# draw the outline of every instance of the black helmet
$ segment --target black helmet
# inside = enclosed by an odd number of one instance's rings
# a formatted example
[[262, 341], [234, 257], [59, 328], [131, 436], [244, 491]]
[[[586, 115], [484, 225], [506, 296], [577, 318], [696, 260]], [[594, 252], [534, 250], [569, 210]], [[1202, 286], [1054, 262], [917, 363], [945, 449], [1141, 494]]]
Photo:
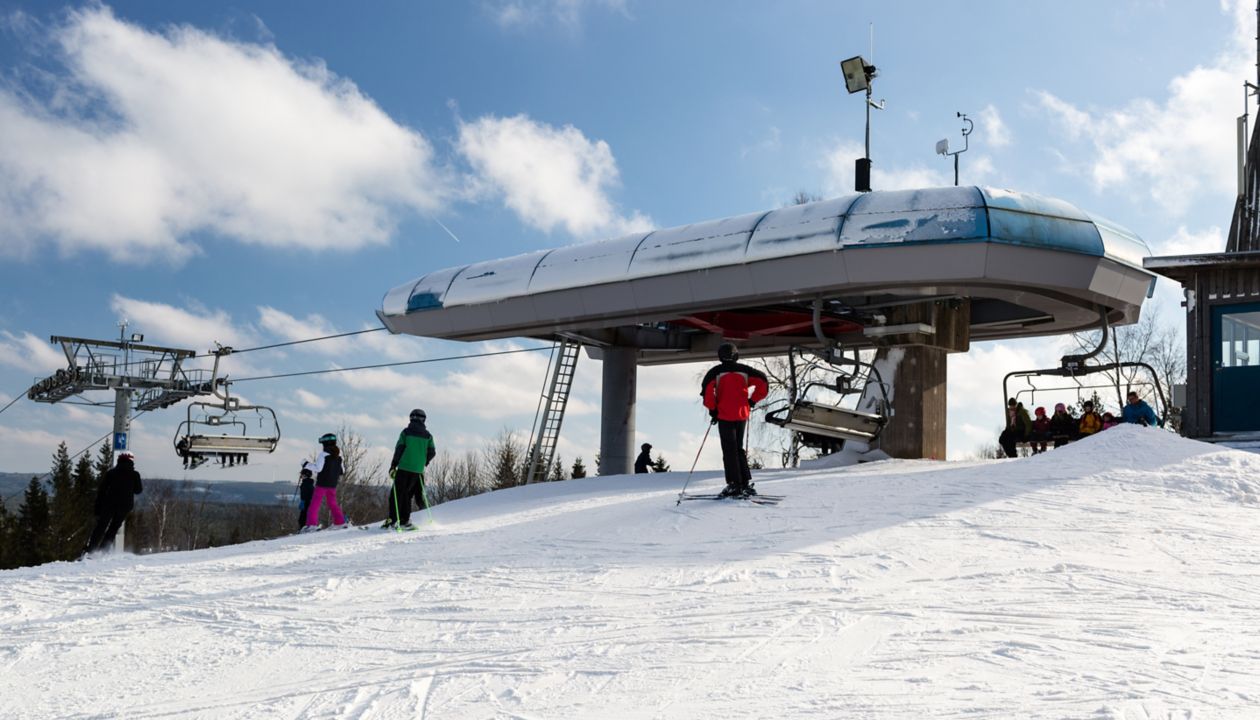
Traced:
[[641, 446], [641, 450], [646, 451], [652, 449], [653, 446], [649, 443], [643, 443]]
[[319, 442], [322, 444], [334, 444], [337, 442], [337, 438], [335, 434], [331, 433], [326, 433], [319, 438]]
[[732, 343], [722, 343], [718, 349], [718, 359], [724, 362], [730, 361], [732, 362], [739, 360], [739, 354], [737, 348]]
[[411, 411], [409, 416], [410, 420], [415, 421], [419, 421], [424, 422], [427, 418], [427, 413], [422, 409], [416, 408]]

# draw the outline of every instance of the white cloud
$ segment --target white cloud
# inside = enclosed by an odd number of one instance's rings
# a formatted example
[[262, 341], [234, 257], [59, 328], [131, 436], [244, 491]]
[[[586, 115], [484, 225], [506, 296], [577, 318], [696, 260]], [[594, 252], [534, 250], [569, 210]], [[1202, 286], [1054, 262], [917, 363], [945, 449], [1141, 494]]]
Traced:
[[1169, 81], [1167, 97], [1161, 100], [1133, 99], [1122, 107], [1086, 111], [1044, 90], [1034, 93], [1042, 107], [1056, 117], [1067, 139], [1089, 143], [1081, 152], [1086, 172], [1097, 189], [1120, 188], [1144, 192], [1174, 216], [1182, 215], [1193, 205], [1195, 196], [1203, 192], [1232, 194], [1236, 190], [1234, 122], [1238, 109], [1240, 79], [1251, 77], [1254, 71], [1254, 49], [1255, 15], [1242, 0], [1221, 4], [1235, 18], [1235, 35], [1230, 46], [1208, 65], [1195, 67]]
[[28, 332], [23, 332], [20, 336], [3, 330], [0, 334], [0, 364], [8, 365], [30, 373], [46, 374], [68, 366], [67, 360], [59, 346], [54, 346], [45, 338], [35, 336]]
[[[918, 164], [901, 168], [882, 168], [877, 160], [873, 165], [871, 183], [875, 190], [893, 190], [948, 186], [953, 184], [952, 165], [937, 169]], [[823, 193], [827, 198], [854, 193], [854, 160], [864, 156], [865, 151], [862, 145], [853, 141], [841, 140], [823, 154]]]
[[316, 409], [327, 407], [327, 400], [316, 394], [304, 389], [297, 389], [294, 394], [299, 403], [305, 407]]
[[617, 185], [619, 172], [607, 142], [588, 140], [582, 132], [570, 125], [558, 129], [522, 115], [504, 118], [489, 116], [468, 123], [460, 122], [458, 148], [479, 176], [484, 188], [503, 197], [504, 204], [519, 216], [523, 222], [548, 232], [559, 226], [577, 237], [613, 236], [652, 228], [651, 220], [637, 212], [623, 216], [608, 196], [609, 189]]
[[105, 6], [70, 12], [64, 24], [51, 29], [54, 58], [65, 67], [54, 88], [0, 88], [0, 123], [6, 138], [0, 145], [0, 244], [8, 254], [25, 255], [50, 240], [65, 254], [91, 248], [121, 261], [182, 260], [199, 251], [187, 235], [202, 232], [269, 246], [350, 249], [387, 240], [400, 210], [434, 210], [447, 192], [428, 141], [416, 131], [398, 125], [352, 83], [317, 63], [289, 59], [273, 46], [228, 40], [185, 25], [157, 33], [120, 20]]
[[596, 5], [628, 16], [625, 0], [489, 0], [482, 5], [486, 11], [501, 28], [510, 30], [521, 29], [553, 21], [571, 30], [580, 28], [584, 11]]
[[1192, 232], [1184, 226], [1179, 226], [1176, 231], [1171, 237], [1152, 248], [1155, 255], [1188, 255], [1218, 253], [1225, 251], [1227, 239], [1221, 227], [1213, 226], [1200, 232]]
[[146, 335], [148, 342], [154, 344], [169, 344], [203, 353], [209, 350], [214, 342], [238, 348], [246, 347], [256, 343], [255, 336], [252, 332], [240, 329], [235, 326], [229, 314], [221, 310], [188, 310], [163, 303], [146, 301], [115, 294], [111, 299], [111, 309], [122, 317], [127, 318], [132, 328]]
[[990, 342], [973, 344], [967, 354], [952, 354], [948, 356], [948, 432], [947, 445], [949, 459], [956, 460], [971, 456], [980, 446], [996, 444], [997, 436], [1004, 424], [1002, 390], [1002, 380], [1009, 372], [1055, 366], [1063, 351], [1061, 337], [1010, 342]]
[[1008, 127], [1003, 121], [997, 108], [990, 103], [978, 113], [978, 128], [988, 145], [999, 148], [1009, 146], [1012, 141], [1012, 136]]

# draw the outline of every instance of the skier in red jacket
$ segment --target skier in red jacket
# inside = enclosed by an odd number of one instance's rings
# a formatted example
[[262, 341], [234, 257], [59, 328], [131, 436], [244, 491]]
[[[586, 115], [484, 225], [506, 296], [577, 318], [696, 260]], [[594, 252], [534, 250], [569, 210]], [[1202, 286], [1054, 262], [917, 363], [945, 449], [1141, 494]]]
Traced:
[[713, 422], [717, 424], [722, 448], [726, 487], [720, 495], [724, 497], [740, 497], [757, 494], [750, 484], [751, 474], [744, 446], [745, 427], [753, 406], [767, 396], [769, 390], [766, 375], [755, 368], [739, 363], [737, 349], [731, 343], [723, 343], [718, 350], [719, 363], [707, 372], [702, 383], [702, 395]]

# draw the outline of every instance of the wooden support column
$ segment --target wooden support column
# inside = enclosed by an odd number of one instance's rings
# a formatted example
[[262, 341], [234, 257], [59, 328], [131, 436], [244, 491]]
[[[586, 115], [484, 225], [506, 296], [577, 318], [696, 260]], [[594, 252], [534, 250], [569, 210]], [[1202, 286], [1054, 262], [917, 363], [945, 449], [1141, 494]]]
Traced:
[[891, 382], [893, 414], [879, 439], [879, 447], [894, 458], [946, 460], [947, 392], [947, 355], [951, 352], [965, 352], [969, 349], [970, 303], [968, 299], [954, 299], [900, 307], [889, 313], [889, 324], [923, 324], [925, 332], [890, 337], [886, 341], [893, 346], [879, 348], [874, 365], [883, 372], [893, 367]]
[[894, 412], [879, 439], [879, 447], [893, 457], [907, 459], [946, 459], [947, 381], [947, 350], [925, 346], [908, 346], [895, 348], [882, 348], [877, 353], [875, 363], [881, 369], [895, 363], [892, 404]]

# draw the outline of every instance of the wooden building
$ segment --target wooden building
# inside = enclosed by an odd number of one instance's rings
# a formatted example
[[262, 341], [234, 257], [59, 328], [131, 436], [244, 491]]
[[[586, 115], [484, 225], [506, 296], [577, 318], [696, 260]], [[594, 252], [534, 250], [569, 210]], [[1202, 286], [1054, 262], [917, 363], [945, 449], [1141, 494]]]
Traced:
[[1242, 175], [1242, 191], [1236, 203], [1225, 252], [1201, 255], [1146, 257], [1143, 267], [1179, 282], [1183, 287], [1187, 321], [1187, 377], [1181, 431], [1187, 437], [1214, 440], [1242, 439], [1248, 435], [1260, 435], [1260, 212], [1260, 155], [1255, 132], [1247, 152]]

